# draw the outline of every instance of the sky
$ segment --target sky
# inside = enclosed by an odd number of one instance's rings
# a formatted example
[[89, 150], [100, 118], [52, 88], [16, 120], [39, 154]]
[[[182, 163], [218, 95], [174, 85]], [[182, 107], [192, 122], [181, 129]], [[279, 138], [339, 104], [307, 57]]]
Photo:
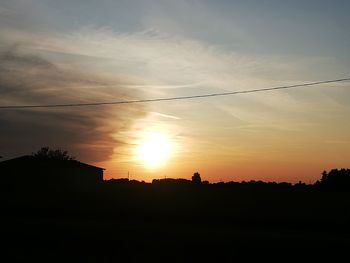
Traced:
[[[350, 77], [349, 1], [283, 1], [135, 0], [63, 1], [47, 0], [0, 0], [0, 105], [25, 105], [96, 102], [147, 99], [255, 89]], [[350, 83], [345, 82], [297, 89], [192, 100], [73, 108], [20, 109], [0, 110], [0, 154], [5, 159], [31, 153], [45, 146], [67, 150], [79, 160], [106, 168], [105, 178], [120, 178], [129, 175], [130, 179], [149, 181], [155, 178], [190, 178], [194, 172], [199, 171], [203, 179], [211, 182], [253, 180], [299, 182], [315, 182], [323, 170], [350, 166]]]

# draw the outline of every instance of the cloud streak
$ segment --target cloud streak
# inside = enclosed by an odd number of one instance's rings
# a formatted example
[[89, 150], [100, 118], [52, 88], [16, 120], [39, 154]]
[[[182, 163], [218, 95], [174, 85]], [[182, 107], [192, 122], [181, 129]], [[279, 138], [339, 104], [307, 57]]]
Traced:
[[[1, 52], [1, 104], [40, 104], [71, 103], [120, 100], [125, 99], [145, 99], [161, 96], [192, 95], [198, 93], [241, 90], [293, 82], [274, 79], [271, 75], [275, 68], [283, 68], [283, 64], [262, 58], [253, 58], [229, 51], [191, 39], [172, 36], [152, 30], [133, 33], [117, 33], [107, 28], [86, 27], [75, 32], [56, 34], [39, 33], [19, 34], [15, 29], [8, 36], [8, 42], [19, 43], [5, 49]], [[114, 148], [113, 140], [128, 142], [128, 138], [117, 137], [120, 127], [131, 127], [134, 121], [150, 112], [157, 112], [159, 116], [175, 116], [179, 119], [189, 118], [181, 113], [187, 109], [178, 105], [176, 112], [167, 106], [165, 112], [160, 112], [151, 105], [145, 106], [137, 106], [118, 108], [118, 113], [116, 117], [112, 109], [103, 108], [99, 109], [72, 110], [68, 112], [59, 111], [59, 116], [49, 112], [40, 112], [40, 116], [52, 117], [52, 123], [60, 123], [65, 130], [72, 130], [74, 134], [83, 134], [83, 130], [87, 131], [87, 127], [92, 127], [84, 138], [66, 134], [73, 141], [69, 144], [59, 143], [65, 145], [76, 145], [73, 149], [89, 145], [96, 147], [96, 141], [101, 141], [100, 151], [106, 153], [90, 159], [101, 160], [110, 156]], [[312, 106], [295, 95], [287, 93], [275, 93], [268, 96], [257, 94], [240, 98], [233, 107], [227, 103], [228, 99], [209, 103], [225, 114], [230, 112], [249, 127], [277, 127], [285, 124], [294, 130], [292, 122], [280, 113], [292, 113], [303, 114], [303, 109], [312, 110]], [[62, 118], [63, 114], [75, 116], [74, 121], [58, 122], [56, 118]], [[69, 129], [70, 126], [83, 121], [87, 122], [76, 128]], [[263, 67], [267, 73], [264, 77], [259, 73]], [[94, 127], [106, 127], [102, 132]], [[21, 119], [14, 115], [11, 119]], [[250, 125], [259, 122], [258, 126]], [[202, 106], [198, 108], [206, 111]], [[149, 107], [148, 111], [143, 107]]]
[[[2, 111], [0, 119], [0, 143], [3, 156], [10, 157], [20, 153], [28, 153], [45, 145], [69, 149], [73, 154], [86, 161], [96, 162], [108, 159], [116, 149], [123, 146], [123, 139], [118, 139], [114, 136], [127, 128], [136, 120], [145, 114], [145, 106], [133, 105], [112, 111], [104, 107], [84, 109], [29, 110], [22, 110]], [[98, 72], [85, 71], [80, 68], [65, 67], [62, 63], [55, 63], [23, 46], [3, 50], [0, 55], [0, 84], [1, 104], [36, 103], [53, 103], [113, 99], [126, 99], [135, 98], [129, 90], [118, 86], [119, 78], [111, 79], [100, 76]], [[137, 93], [134, 88], [133, 94]]]

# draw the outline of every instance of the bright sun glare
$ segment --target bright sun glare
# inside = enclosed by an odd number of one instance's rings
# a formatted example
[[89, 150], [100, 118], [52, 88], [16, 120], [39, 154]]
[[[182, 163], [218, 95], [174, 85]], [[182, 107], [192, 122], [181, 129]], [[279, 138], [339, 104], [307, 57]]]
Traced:
[[164, 134], [156, 132], [148, 132], [142, 138], [138, 145], [137, 152], [137, 159], [149, 167], [154, 168], [162, 164], [165, 160], [169, 158], [170, 153], [171, 149], [171, 145], [169, 140]]

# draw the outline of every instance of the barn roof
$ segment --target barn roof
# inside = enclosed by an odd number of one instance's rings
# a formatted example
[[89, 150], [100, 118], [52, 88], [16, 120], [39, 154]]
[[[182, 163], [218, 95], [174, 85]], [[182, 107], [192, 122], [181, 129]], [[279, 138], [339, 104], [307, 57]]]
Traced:
[[75, 160], [64, 160], [44, 159], [39, 159], [33, 156], [29, 155], [26, 155], [14, 158], [3, 161], [0, 162], [0, 166], [3, 165], [15, 164], [18, 165], [24, 164], [30, 162], [50, 163], [54, 163], [56, 164], [60, 162], [64, 162], [64, 164], [68, 164], [73, 166], [77, 166], [101, 170], [105, 170], [105, 168], [103, 168], [88, 164]]

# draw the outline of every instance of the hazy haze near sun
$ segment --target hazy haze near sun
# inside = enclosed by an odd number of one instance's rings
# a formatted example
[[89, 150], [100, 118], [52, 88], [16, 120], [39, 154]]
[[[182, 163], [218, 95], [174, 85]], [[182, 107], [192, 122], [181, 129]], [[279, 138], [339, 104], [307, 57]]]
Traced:
[[[0, 7], [0, 105], [109, 101], [178, 96], [251, 89], [346, 77], [350, 76], [350, 35], [348, 31], [350, 5], [348, 1], [247, 1], [202, 1], [198, 0], [160, 1], [106, 1], [2, 0]], [[0, 154], [6, 158], [29, 153], [45, 145], [67, 149], [81, 160], [105, 167], [107, 177], [125, 177], [129, 170], [130, 178], [149, 181], [154, 178], [171, 177], [189, 178], [198, 169], [206, 181], [243, 180], [314, 181], [324, 169], [350, 166], [350, 86], [348, 82], [286, 91], [258, 93], [208, 99], [68, 109], [4, 110], [0, 112]]]

